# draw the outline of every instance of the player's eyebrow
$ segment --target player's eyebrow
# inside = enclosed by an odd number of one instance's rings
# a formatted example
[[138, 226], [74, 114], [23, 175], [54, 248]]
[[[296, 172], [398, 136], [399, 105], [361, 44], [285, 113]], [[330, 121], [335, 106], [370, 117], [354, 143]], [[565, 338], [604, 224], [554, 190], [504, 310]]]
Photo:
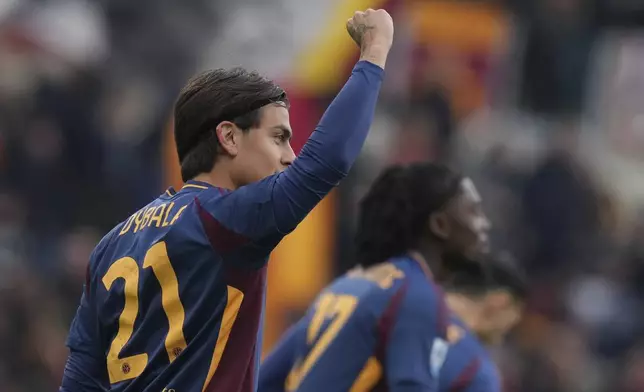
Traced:
[[290, 140], [292, 137], [293, 133], [291, 129], [283, 125], [277, 125], [279, 126], [274, 126], [273, 129], [279, 130], [285, 134], [288, 140]]

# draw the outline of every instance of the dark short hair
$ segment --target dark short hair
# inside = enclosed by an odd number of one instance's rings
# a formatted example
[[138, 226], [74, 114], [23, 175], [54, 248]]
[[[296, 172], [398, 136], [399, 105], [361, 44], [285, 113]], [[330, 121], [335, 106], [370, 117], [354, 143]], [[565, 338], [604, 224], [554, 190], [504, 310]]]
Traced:
[[219, 149], [219, 142], [214, 129], [223, 121], [231, 121], [244, 131], [258, 126], [261, 119], [261, 107], [271, 103], [281, 103], [289, 105], [285, 91], [272, 81], [263, 77], [256, 72], [251, 72], [239, 67], [231, 69], [217, 69], [204, 72], [192, 78], [181, 91], [174, 108], [174, 131], [175, 141], [181, 167], [182, 179], [186, 181], [201, 173], [208, 172], [213, 168]]
[[493, 290], [503, 290], [509, 292], [517, 301], [525, 301], [528, 293], [526, 278], [523, 272], [514, 261], [501, 255], [490, 255], [478, 261], [470, 260], [461, 255], [452, 254], [442, 263], [447, 269], [441, 282], [446, 291], [458, 293], [473, 297], [482, 296]]
[[462, 177], [459, 173], [442, 164], [430, 163], [420, 163], [407, 166], [392, 166], [384, 170], [375, 181], [360, 203], [358, 217], [357, 230], [355, 238], [358, 264], [367, 267], [385, 261], [390, 258], [401, 255], [417, 247], [426, 230], [427, 218], [442, 207], [457, 194]]

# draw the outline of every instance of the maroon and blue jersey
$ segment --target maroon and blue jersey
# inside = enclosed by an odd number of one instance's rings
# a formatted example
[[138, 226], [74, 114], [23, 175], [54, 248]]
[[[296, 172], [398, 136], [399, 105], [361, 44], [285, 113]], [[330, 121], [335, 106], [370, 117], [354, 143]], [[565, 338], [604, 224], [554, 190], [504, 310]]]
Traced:
[[382, 265], [370, 273], [350, 274], [339, 279], [323, 292], [303, 318], [288, 330], [260, 368], [259, 392], [311, 391], [340, 392], [388, 391], [501, 392], [501, 384], [497, 369], [485, 348], [464, 324], [446, 310], [440, 290], [426, 278], [420, 265], [411, 258], [402, 258]]
[[440, 391], [451, 392], [502, 392], [502, 385], [498, 370], [488, 351], [475, 335], [465, 325], [461, 320], [453, 315], [452, 322], [448, 328], [448, 340], [450, 344], [449, 351], [439, 378]]
[[365, 270], [355, 270], [338, 279], [322, 292], [303, 318], [290, 329], [274, 350], [265, 360], [260, 370], [259, 392], [292, 391], [323, 392], [344, 391], [438, 391], [441, 368], [448, 352], [447, 329], [450, 317], [441, 291], [432, 280], [424, 264], [406, 255]]
[[92, 253], [80, 305], [71, 326], [67, 344], [70, 351], [60, 391], [179, 392], [244, 392], [256, 390], [261, 340], [261, 329], [265, 292], [266, 262], [271, 251], [347, 173], [360, 151], [370, 126], [383, 74], [382, 68], [367, 62], [358, 62], [349, 80], [329, 107], [298, 158], [283, 172], [233, 191], [217, 188], [205, 183], [190, 180], [178, 193], [171, 189], [121, 223], [104, 237]]

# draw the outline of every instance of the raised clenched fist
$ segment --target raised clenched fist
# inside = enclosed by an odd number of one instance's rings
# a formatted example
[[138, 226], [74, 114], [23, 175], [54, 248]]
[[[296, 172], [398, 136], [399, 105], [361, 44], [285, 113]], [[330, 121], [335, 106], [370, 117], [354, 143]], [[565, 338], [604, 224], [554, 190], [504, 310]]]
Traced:
[[354, 12], [354, 16], [347, 21], [347, 30], [352, 38], [360, 48], [362, 54], [372, 47], [377, 46], [381, 49], [389, 50], [392, 44], [394, 31], [393, 21], [388, 12], [382, 9], [374, 10], [368, 8], [365, 12], [360, 11]]

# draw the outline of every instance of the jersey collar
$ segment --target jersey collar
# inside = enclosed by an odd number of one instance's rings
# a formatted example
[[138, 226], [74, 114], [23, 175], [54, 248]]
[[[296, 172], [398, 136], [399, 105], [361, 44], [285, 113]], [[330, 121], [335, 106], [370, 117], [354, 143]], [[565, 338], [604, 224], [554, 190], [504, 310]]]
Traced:
[[182, 190], [185, 189], [199, 189], [203, 190], [211, 188], [215, 188], [212, 185], [202, 181], [192, 180], [190, 180], [186, 182], [182, 188]]
[[181, 189], [181, 191], [186, 190], [197, 190], [216, 189], [222, 194], [229, 193], [230, 190], [212, 185], [212, 184], [203, 181], [193, 180], [188, 180]]

